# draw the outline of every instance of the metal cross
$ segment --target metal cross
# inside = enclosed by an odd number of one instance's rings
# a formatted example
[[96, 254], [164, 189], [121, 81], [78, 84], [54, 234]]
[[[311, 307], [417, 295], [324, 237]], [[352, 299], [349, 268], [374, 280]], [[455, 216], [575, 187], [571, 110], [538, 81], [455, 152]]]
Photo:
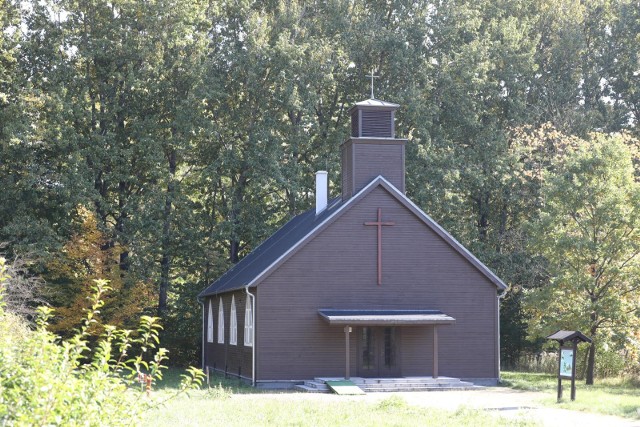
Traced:
[[374, 94], [374, 78], [379, 78], [379, 76], [376, 76], [375, 77], [373, 68], [372, 67], [371, 74], [366, 76], [371, 78], [371, 99], [375, 99]]
[[395, 222], [382, 222], [381, 209], [382, 208], [378, 208], [377, 213], [377, 222], [365, 222], [364, 225], [367, 226], [377, 226], [378, 230], [377, 229], [378, 239], [377, 246], [378, 254], [377, 258], [378, 266], [378, 285], [381, 285], [382, 277], [382, 226], [391, 226], [395, 225]]

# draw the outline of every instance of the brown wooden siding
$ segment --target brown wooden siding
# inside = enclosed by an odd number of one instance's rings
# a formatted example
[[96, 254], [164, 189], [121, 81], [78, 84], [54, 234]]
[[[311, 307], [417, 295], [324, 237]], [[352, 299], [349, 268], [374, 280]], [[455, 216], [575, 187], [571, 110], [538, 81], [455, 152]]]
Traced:
[[345, 199], [350, 198], [353, 194], [353, 175], [352, 171], [353, 169], [352, 164], [353, 160], [351, 144], [344, 143], [341, 148], [342, 152], [342, 159], [341, 157], [342, 165], [342, 191], [343, 189], [342, 198]]
[[403, 193], [405, 192], [404, 179], [404, 144], [393, 143], [389, 144], [353, 144], [353, 155], [355, 159], [354, 174], [354, 193], [358, 191], [364, 187], [379, 175], [383, 176], [392, 184]]
[[[247, 296], [244, 290], [207, 298], [205, 302], [205, 366], [214, 367], [219, 370], [227, 372], [232, 375], [240, 375], [247, 378], [251, 378], [252, 374], [252, 348], [244, 345], [244, 320]], [[235, 298], [237, 319], [237, 345], [232, 345], [229, 343], [231, 322], [230, 321], [232, 294]], [[218, 321], [219, 303], [222, 297], [225, 322], [225, 337], [224, 344], [218, 344]], [[206, 328], [208, 324], [208, 307], [209, 301], [212, 301], [212, 305], [214, 332], [213, 343], [206, 342]]]
[[[257, 301], [257, 375], [259, 380], [298, 380], [321, 376], [340, 376], [344, 374], [344, 333], [342, 327], [329, 327], [316, 312], [321, 308], [349, 308], [438, 309], [457, 319], [454, 325], [439, 327], [439, 375], [469, 378], [497, 378], [497, 294], [495, 285], [385, 190], [379, 186], [353, 206], [342, 216], [302, 248], [259, 285], [260, 297]], [[432, 327], [403, 327], [402, 336], [401, 375], [430, 375], [432, 371], [431, 351]], [[382, 221], [393, 221], [396, 225], [383, 228], [383, 269], [382, 286], [377, 286], [377, 228], [362, 225], [366, 221], [375, 221], [378, 207], [382, 209]], [[352, 372], [355, 372], [355, 343], [352, 338]]]
[[385, 139], [381, 140], [371, 139], [349, 139], [341, 146], [342, 154], [342, 199], [348, 199], [372, 181], [377, 176], [381, 175], [402, 192], [405, 193], [405, 140], [397, 139]]

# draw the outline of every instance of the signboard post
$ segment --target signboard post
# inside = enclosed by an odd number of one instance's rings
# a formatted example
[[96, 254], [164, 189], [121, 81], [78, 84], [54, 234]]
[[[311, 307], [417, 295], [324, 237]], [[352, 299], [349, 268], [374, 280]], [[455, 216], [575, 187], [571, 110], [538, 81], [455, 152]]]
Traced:
[[[560, 343], [558, 362], [558, 383], [557, 398], [558, 404], [562, 399], [562, 379], [571, 379], [571, 400], [574, 401], [576, 394], [575, 382], [577, 349], [578, 342], [585, 342], [592, 343], [591, 339], [585, 336], [580, 331], [559, 331], [546, 338], [556, 340]], [[573, 343], [573, 347], [564, 347], [564, 342], [569, 342]]]
[[575, 400], [575, 380], [576, 362], [575, 364], [577, 349], [577, 344], [574, 340], [572, 348], [564, 347], [560, 347], [559, 352], [558, 392], [558, 402], [560, 402], [562, 398], [562, 379], [571, 379], [571, 401]]

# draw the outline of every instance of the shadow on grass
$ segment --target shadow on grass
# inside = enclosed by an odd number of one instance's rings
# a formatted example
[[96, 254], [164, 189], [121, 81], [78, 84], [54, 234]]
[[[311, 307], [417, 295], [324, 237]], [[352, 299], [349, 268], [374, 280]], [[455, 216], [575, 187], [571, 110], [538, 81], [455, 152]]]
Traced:
[[[596, 379], [595, 385], [584, 385], [584, 379], [576, 382], [578, 396], [575, 402], [569, 401], [565, 398], [560, 404], [556, 402], [555, 394], [557, 389], [557, 376], [548, 374], [515, 372], [502, 372], [502, 385], [517, 390], [542, 392], [547, 396], [543, 402], [546, 406], [589, 412], [593, 412], [630, 418], [640, 419], [640, 391], [637, 378], [614, 378]], [[566, 394], [570, 387], [570, 380], [563, 380], [563, 386]]]
[[[205, 379], [201, 387], [202, 390], [212, 389], [223, 390], [227, 393], [232, 394], [249, 394], [274, 393], [296, 393], [291, 390], [265, 390], [254, 388], [247, 382], [234, 377], [226, 377], [222, 374], [216, 372], [209, 375], [209, 384]], [[186, 371], [180, 368], [171, 367], [163, 371], [163, 379], [153, 386], [157, 390], [166, 390], [164, 391], [176, 390], [180, 388], [180, 384]]]
[[542, 373], [529, 373], [519, 372], [503, 371], [501, 375], [501, 386], [503, 386], [517, 390], [530, 391], [541, 391], [554, 390], [557, 385], [557, 378], [553, 375]]

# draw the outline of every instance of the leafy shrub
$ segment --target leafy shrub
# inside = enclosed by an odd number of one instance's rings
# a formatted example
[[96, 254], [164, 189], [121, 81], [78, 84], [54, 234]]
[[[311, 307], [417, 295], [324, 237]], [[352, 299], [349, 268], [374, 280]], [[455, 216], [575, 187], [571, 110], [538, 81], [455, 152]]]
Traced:
[[[101, 327], [102, 332], [94, 348], [89, 348], [89, 330], [98, 328], [96, 317], [103, 302], [103, 294], [109, 289], [104, 281], [96, 281], [90, 308], [86, 312], [82, 325], [73, 337], [67, 340], [61, 340], [45, 329], [52, 310], [40, 307], [35, 330], [28, 330], [19, 318], [5, 310], [2, 303], [3, 283], [6, 279], [4, 259], [0, 259], [0, 424], [14, 426], [62, 425], [67, 426], [129, 425], [145, 411], [159, 404], [152, 396], [146, 397], [141, 388], [136, 387], [139, 374], [149, 375], [151, 383], [161, 379], [167, 352], [158, 346], [160, 326], [155, 318], [143, 316], [137, 331], [120, 330], [108, 325]], [[198, 369], [190, 368], [178, 393], [200, 385], [204, 374]], [[136, 354], [130, 354], [135, 346]]]
[[378, 403], [377, 407], [382, 410], [388, 410], [394, 408], [398, 409], [401, 408], [406, 408], [408, 405], [405, 399], [400, 396], [394, 395], [390, 397], [383, 400]]

